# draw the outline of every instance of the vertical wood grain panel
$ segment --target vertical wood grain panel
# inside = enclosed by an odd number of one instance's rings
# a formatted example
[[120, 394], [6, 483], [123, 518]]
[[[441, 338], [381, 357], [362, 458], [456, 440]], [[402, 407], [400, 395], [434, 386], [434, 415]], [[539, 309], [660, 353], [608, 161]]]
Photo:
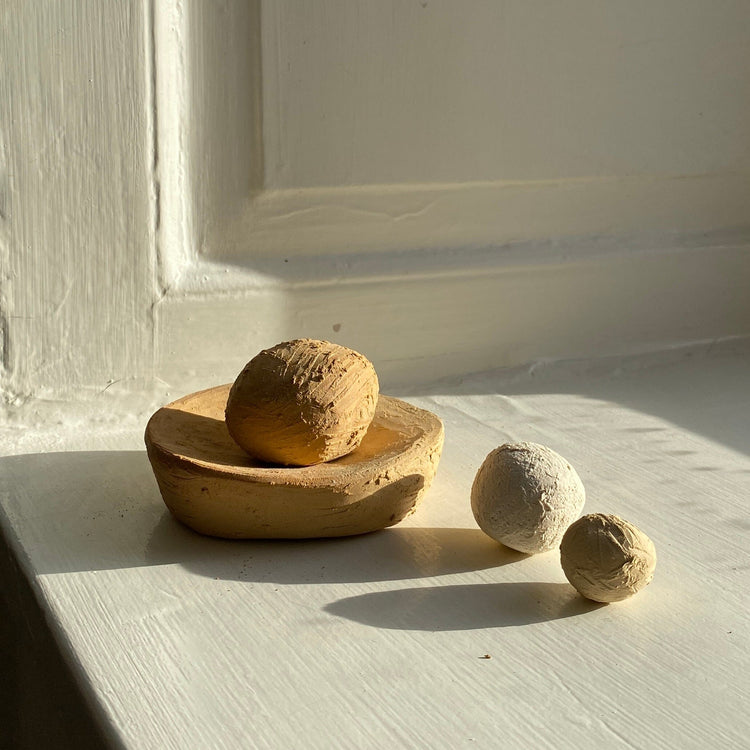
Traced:
[[220, 232], [226, 222], [232, 220], [263, 187], [263, 153], [261, 127], [261, 0], [224, 0], [208, 3], [197, 0], [186, 5], [187, 77], [188, 81], [187, 162], [192, 184], [191, 194], [198, 219], [195, 228], [200, 246], [205, 245], [205, 236]]
[[152, 239], [156, 217], [152, 209], [151, 72], [149, 46], [149, 3], [144, 0], [110, 3], [87, 0], [29, 2], [10, 0], [0, 12], [0, 53], [5, 69], [0, 84], [0, 142], [7, 161], [4, 184], [0, 186], [2, 200], [3, 296], [0, 300], [7, 337], [4, 343], [5, 387], [10, 398], [47, 390], [58, 392], [106, 388], [107, 382], [150, 373], [152, 357], [151, 305], [155, 295]]

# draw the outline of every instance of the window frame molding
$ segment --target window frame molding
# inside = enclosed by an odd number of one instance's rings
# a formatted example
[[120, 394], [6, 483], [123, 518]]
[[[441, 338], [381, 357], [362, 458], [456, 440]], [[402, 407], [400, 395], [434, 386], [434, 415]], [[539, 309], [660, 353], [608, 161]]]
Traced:
[[[253, 351], [283, 338], [304, 335], [328, 338], [359, 347], [380, 361], [386, 380], [409, 382], [437, 374], [451, 376], [479, 369], [510, 367], [549, 357], [581, 357], [635, 352], [742, 332], [739, 287], [712, 302], [711, 312], [693, 304], [694, 282], [707, 276], [706, 288], [716, 287], [728, 276], [736, 281], [750, 236], [746, 211], [750, 174], [736, 173], [434, 184], [379, 185], [277, 190], [263, 190], [263, 94], [261, 0], [246, 3], [154, 0], [154, 56], [156, 115], [157, 250], [160, 297], [155, 306], [156, 372], [162, 379], [173, 380], [193, 371], [193, 341], [205, 340], [203, 372], [232, 371]], [[596, 276], [611, 299], [626, 300], [621, 264], [635, 257], [662, 286], [660, 306], [669, 310], [664, 322], [654, 325], [652, 315], [635, 315], [630, 326], [617, 327], [616, 340], [575, 330], [581, 311], [569, 318], [545, 298], [556, 273], [567, 279], [569, 295], [588, 295], [587, 280]], [[528, 293], [536, 296], [537, 313], [519, 319], [520, 331], [483, 325], [467, 335], [469, 321], [509, 313], [497, 306], [497, 298], [531, 277]], [[438, 309], [446, 292], [463, 311], [453, 322]], [[684, 290], [670, 287], [670, 267], [676, 262], [683, 264]], [[245, 314], [255, 322], [240, 335], [216, 335], [233, 329]], [[654, 285], [647, 278], [632, 294], [648, 294]], [[591, 309], [592, 320], [607, 319], [608, 311]], [[415, 310], [415, 300], [433, 309]], [[393, 330], [401, 335], [394, 349]], [[539, 322], [552, 320], [548, 331]]]

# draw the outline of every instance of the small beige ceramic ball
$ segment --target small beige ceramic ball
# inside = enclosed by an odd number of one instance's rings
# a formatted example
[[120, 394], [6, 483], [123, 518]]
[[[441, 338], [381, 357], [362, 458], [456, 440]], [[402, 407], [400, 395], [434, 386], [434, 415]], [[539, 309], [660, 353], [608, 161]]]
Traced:
[[377, 375], [371, 362], [361, 354], [343, 346], [320, 340], [300, 339], [282, 343], [261, 352], [248, 363], [236, 379], [229, 393], [225, 414], [226, 424], [231, 436], [246, 452], [265, 462], [287, 465], [305, 466], [332, 460], [347, 454], [358, 447], [374, 417], [379, 391]]
[[486, 534], [510, 548], [529, 554], [547, 551], [557, 547], [568, 525], [580, 515], [585, 501], [585, 490], [577, 473], [564, 458], [549, 448], [538, 444], [523, 442], [503, 445], [489, 453], [476, 475], [471, 492], [471, 505], [477, 523]]
[[653, 578], [656, 562], [655, 548], [649, 537], [632, 524], [614, 515], [590, 514], [583, 517], [570, 526], [563, 537], [560, 549], [563, 570], [568, 580], [581, 595], [594, 601], [607, 603], [621, 601], [635, 594], [647, 585]]

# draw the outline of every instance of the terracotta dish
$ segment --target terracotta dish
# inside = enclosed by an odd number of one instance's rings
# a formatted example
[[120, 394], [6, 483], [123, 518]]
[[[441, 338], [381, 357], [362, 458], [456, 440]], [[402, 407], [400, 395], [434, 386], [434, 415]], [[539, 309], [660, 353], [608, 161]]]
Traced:
[[231, 439], [223, 418], [230, 384], [188, 395], [158, 410], [150, 419], [145, 432], [146, 449], [166, 506], [176, 518], [199, 533], [228, 538], [300, 538], [344, 536], [369, 532], [396, 524], [412, 512], [435, 475], [443, 442], [443, 425], [435, 415], [392, 397], [380, 395], [375, 415], [364, 439], [354, 452], [333, 461], [302, 467], [280, 467], [254, 460]]

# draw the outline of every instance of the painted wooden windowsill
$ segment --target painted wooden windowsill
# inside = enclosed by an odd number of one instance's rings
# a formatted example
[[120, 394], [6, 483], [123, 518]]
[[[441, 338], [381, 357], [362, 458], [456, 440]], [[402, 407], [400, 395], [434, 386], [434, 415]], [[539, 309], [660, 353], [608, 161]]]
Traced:
[[[4, 587], [29, 584], [37, 607], [81, 692], [78, 708], [111, 748], [383, 748], [387, 747], [744, 748], [750, 735], [750, 605], [746, 587], [750, 484], [750, 349], [745, 341], [666, 355], [550, 366], [464, 378], [459, 382], [399, 394], [444, 418], [446, 445], [435, 483], [416, 513], [397, 527], [363, 537], [307, 542], [229, 542], [197, 537], [167, 516], [145, 456], [139, 420], [93, 428], [47, 428], [20, 440], [12, 424], [3, 429], [3, 454], [0, 464], [0, 518], [9, 560]], [[566, 584], [555, 552], [527, 558], [492, 543], [475, 526], [467, 499], [474, 473], [489, 449], [515, 439], [547, 443], [574, 463], [588, 489], [586, 512], [615, 512], [640, 526], [655, 542], [659, 559], [654, 583], [630, 602], [602, 607], [585, 602]]]

